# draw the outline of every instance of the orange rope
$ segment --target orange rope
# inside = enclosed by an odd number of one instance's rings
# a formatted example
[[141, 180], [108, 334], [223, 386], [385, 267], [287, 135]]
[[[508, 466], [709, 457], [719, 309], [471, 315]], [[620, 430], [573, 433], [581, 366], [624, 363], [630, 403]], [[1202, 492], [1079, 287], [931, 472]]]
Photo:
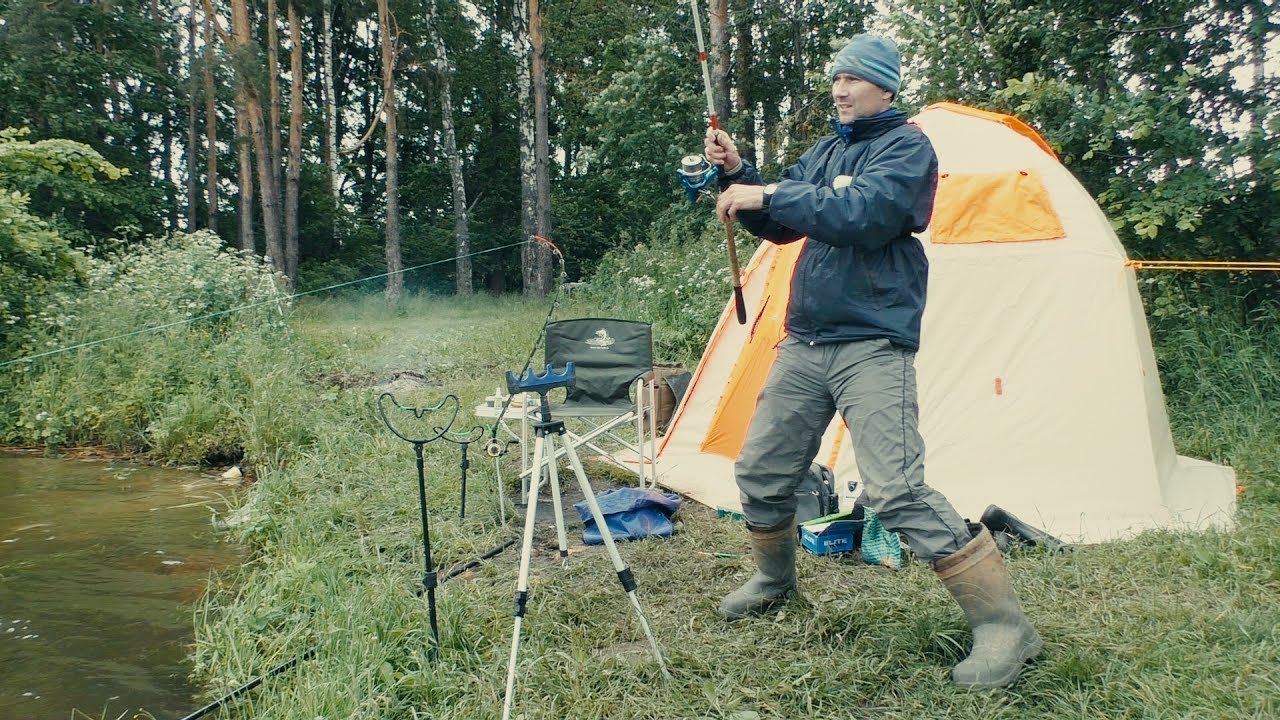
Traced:
[[1137, 270], [1181, 270], [1204, 271], [1210, 270], [1243, 272], [1266, 271], [1280, 271], [1280, 262], [1228, 261], [1187, 261], [1165, 260], [1129, 260], [1124, 264]]

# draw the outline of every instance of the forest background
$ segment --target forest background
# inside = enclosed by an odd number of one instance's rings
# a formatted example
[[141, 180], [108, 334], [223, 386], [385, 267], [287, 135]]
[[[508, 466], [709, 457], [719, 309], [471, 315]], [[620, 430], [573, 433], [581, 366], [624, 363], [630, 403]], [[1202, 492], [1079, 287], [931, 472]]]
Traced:
[[[383, 289], [393, 305], [404, 287], [436, 293], [547, 292], [556, 274], [549, 251], [528, 241], [537, 234], [562, 247], [570, 280], [586, 280], [604, 256], [681, 228], [696, 236], [709, 213], [687, 202], [673, 175], [682, 155], [699, 151], [706, 120], [690, 7], [679, 0], [638, 3], [574, 0], [430, 1], [232, 0], [121, 2], [114, 0], [0, 0], [0, 129], [0, 183], [7, 192], [0, 242], [9, 351], [37, 313], [39, 292], [78, 271], [69, 250], [99, 253], [171, 231], [212, 230], [229, 245], [264, 255], [300, 292], [390, 272], [362, 289]], [[826, 63], [843, 38], [867, 29], [893, 34], [903, 48], [906, 85], [899, 103], [909, 112], [941, 99], [1013, 113], [1040, 131], [1109, 215], [1131, 255], [1143, 258], [1269, 260], [1277, 257], [1280, 156], [1274, 3], [1261, 0], [1110, 2], [852, 2], [713, 0], [704, 8], [718, 115], [769, 178], [830, 128]], [[1266, 279], [1235, 277], [1245, 313], [1275, 293]], [[36, 146], [56, 139], [87, 145]]]

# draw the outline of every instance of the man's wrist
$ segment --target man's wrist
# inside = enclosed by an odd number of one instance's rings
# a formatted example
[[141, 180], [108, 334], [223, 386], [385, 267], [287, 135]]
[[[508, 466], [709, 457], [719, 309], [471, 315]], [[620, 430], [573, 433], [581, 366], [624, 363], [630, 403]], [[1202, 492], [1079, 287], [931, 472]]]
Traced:
[[730, 180], [735, 179], [742, 175], [745, 170], [745, 164], [740, 157], [733, 168], [725, 168], [724, 175], [725, 178]]

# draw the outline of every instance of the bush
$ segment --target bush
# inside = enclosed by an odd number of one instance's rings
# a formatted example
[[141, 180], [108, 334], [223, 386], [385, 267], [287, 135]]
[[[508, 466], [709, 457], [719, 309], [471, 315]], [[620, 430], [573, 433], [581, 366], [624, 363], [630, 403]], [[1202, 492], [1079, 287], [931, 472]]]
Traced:
[[258, 258], [226, 250], [214, 234], [204, 232], [156, 239], [89, 260], [84, 286], [63, 288], [37, 317], [33, 337], [40, 350], [76, 348], [17, 365], [7, 378], [13, 386], [0, 430], [7, 441], [50, 447], [73, 444], [103, 444], [122, 451], [152, 451], [158, 458], [175, 462], [224, 461], [244, 453], [269, 455], [276, 444], [306, 439], [302, 424], [286, 410], [298, 393], [298, 368], [307, 362], [306, 353], [283, 321], [290, 304], [280, 291], [282, 279]]

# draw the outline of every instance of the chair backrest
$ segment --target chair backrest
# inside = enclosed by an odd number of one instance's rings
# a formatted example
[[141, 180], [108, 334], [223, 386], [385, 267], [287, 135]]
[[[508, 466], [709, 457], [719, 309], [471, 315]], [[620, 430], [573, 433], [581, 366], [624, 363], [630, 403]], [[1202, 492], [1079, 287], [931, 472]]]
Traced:
[[633, 404], [629, 391], [631, 384], [640, 376], [652, 370], [653, 361], [651, 324], [645, 322], [602, 318], [580, 318], [549, 323], [545, 329], [545, 362], [558, 368], [570, 361], [575, 362], [575, 386], [567, 392], [566, 403], [571, 405], [628, 407]]

